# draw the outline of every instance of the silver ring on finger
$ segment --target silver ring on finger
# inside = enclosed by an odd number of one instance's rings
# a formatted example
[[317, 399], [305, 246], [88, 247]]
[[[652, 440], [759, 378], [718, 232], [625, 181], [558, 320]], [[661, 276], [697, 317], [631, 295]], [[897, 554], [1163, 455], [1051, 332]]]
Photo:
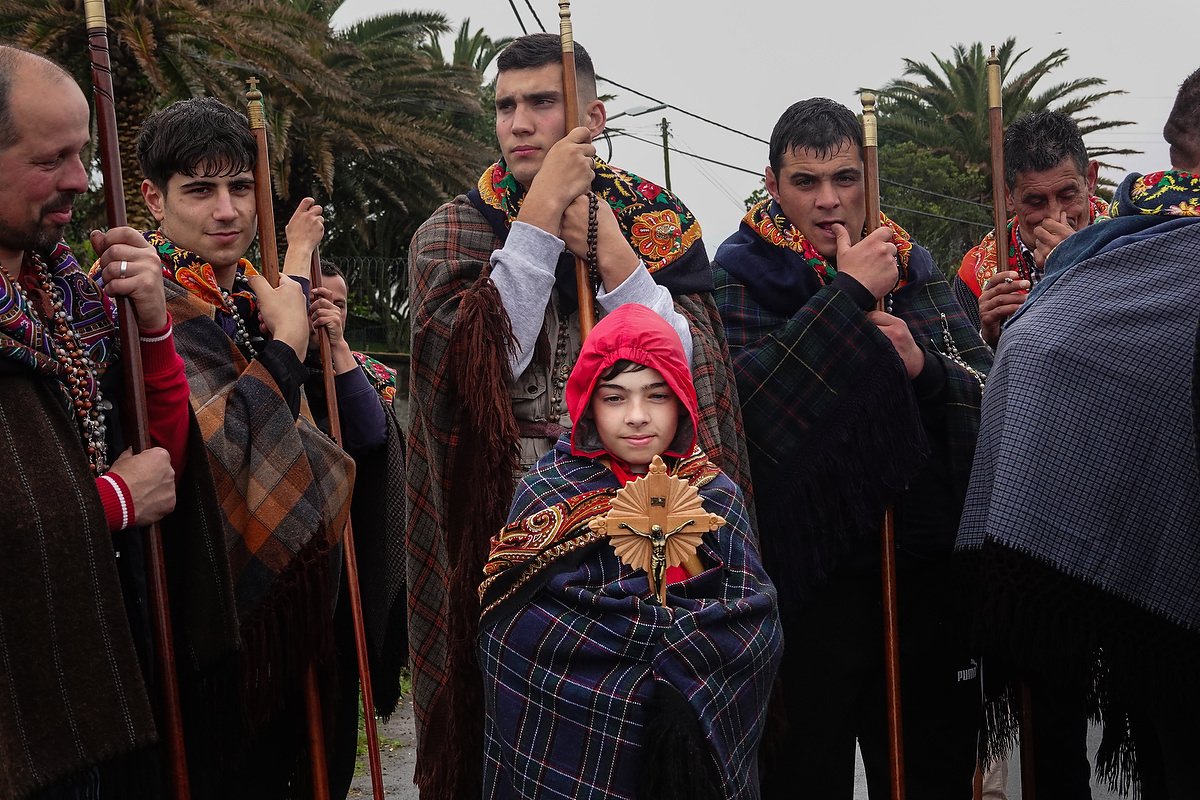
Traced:
[[127, 275], [128, 263], [126, 260], [122, 260], [119, 267], [118, 274], [118, 278], [125, 278]]

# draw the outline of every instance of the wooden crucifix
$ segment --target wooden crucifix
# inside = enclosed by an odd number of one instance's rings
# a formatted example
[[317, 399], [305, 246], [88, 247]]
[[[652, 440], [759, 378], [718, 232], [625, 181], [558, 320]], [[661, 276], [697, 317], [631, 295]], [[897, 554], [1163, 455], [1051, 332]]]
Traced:
[[716, 530], [727, 523], [723, 517], [706, 511], [696, 488], [683, 479], [669, 475], [661, 457], [654, 456], [646, 475], [630, 482], [616, 493], [609, 512], [588, 523], [592, 530], [607, 534], [618, 558], [633, 569], [642, 569], [649, 575], [652, 590], [662, 606], [666, 604], [665, 572], [668, 567], [681, 566], [693, 576], [703, 570], [697, 552], [703, 533]]

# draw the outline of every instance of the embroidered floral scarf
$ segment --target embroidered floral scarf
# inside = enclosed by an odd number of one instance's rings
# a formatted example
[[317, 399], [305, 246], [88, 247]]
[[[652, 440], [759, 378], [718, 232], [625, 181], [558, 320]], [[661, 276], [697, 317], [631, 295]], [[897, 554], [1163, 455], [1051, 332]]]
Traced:
[[1154, 172], [1133, 178], [1127, 195], [1119, 191], [1114, 201], [1111, 213], [1112, 217], [1125, 217], [1135, 215], [1148, 215], [1190, 217], [1200, 216], [1200, 175], [1174, 170]]
[[[231, 339], [235, 339], [236, 323], [229, 310], [211, 264], [202, 260], [198, 255], [176, 245], [159, 230], [142, 233], [144, 237], [157, 251], [163, 266], [163, 277], [183, 287], [192, 295], [214, 307], [216, 311], [215, 319]], [[228, 293], [229, 298], [252, 338], [258, 335], [259, 328], [256, 296], [247, 289], [238, 289], [241, 277], [249, 278], [259, 274], [247, 259], [243, 258], [238, 262], [234, 290]]]
[[[701, 238], [701, 229], [693, 214], [670, 192], [632, 173], [626, 172], [597, 159], [593, 191], [612, 208], [624, 235], [652, 273], [674, 262]], [[483, 172], [476, 187], [485, 204], [503, 213], [509, 225], [516, 218], [526, 191], [507, 168], [502, 158]]]
[[[974, 266], [974, 273], [976, 280], [976, 294], [997, 271], [995, 232], [991, 230], [981, 241], [979, 246], [976, 250], [977, 260]], [[1007, 229], [1008, 251], [1005, 270], [1017, 272], [1021, 278], [1036, 283], [1036, 277], [1032, 275], [1032, 269], [1021, 256], [1022, 244], [1019, 238], [1019, 219], [1015, 216], [1009, 221]], [[1093, 195], [1089, 200], [1090, 222], [1093, 223], [1106, 217], [1109, 213], [1108, 204], [1102, 199]]]
[[363, 372], [371, 386], [388, 405], [392, 404], [396, 394], [396, 371], [386, 365], [360, 352], [353, 351], [352, 355]]
[[[799, 255], [815, 272], [822, 286], [829, 284], [837, 274], [836, 267], [828, 262], [815, 248], [802, 232], [789, 221], [777, 201], [769, 198], [758, 203], [747, 212], [743, 222], [768, 243], [791, 251]], [[898, 288], [902, 287], [909, 281], [908, 264], [912, 246], [910, 234], [881, 212], [879, 223], [892, 229], [895, 235], [893, 240], [897, 247], [900, 270], [900, 282]]]
[[[46, 261], [38, 253], [30, 252], [26, 254], [35, 271], [23, 273], [20, 287], [15, 286], [7, 272], [0, 269], [0, 357], [14, 361], [57, 380], [65, 395], [70, 398], [66, 385], [67, 373], [54, 355], [55, 339], [52, 328], [32, 306], [34, 302], [31, 298], [42, 295], [42, 288], [34, 274], [44, 271], [62, 294], [63, 309], [71, 320], [71, 327], [96, 369], [84, 389], [87, 400], [95, 397], [101, 377], [116, 358], [116, 339], [112, 337], [114, 310], [110, 301], [81, 269], [67, 245], [59, 242]], [[52, 298], [45, 298], [48, 306]]]

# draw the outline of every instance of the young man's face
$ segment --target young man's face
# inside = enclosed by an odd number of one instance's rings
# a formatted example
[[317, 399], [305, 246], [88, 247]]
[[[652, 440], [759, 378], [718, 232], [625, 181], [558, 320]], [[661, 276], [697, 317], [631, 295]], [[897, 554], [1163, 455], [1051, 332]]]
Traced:
[[[499, 73], [496, 86], [496, 136], [503, 156], [510, 171], [523, 186], [528, 188], [539, 171], [549, 149], [564, 136], [567, 130], [561, 64], [553, 63], [534, 68], [514, 69]], [[604, 130], [606, 114], [603, 104], [597, 98], [580, 102], [582, 123], [590, 129], [594, 138]], [[585, 95], [594, 93], [589, 89]]]
[[1031, 248], [1035, 246], [1034, 230], [1044, 219], [1053, 219], [1064, 223], [1077, 232], [1089, 225], [1091, 220], [1089, 198], [1094, 194], [1098, 175], [1098, 163], [1092, 160], [1083, 174], [1069, 156], [1051, 169], [1039, 172], [1027, 171], [1018, 173], [1013, 187], [1008, 193], [1008, 204], [1018, 217], [1021, 239]]
[[852, 244], [860, 241], [865, 221], [865, 193], [863, 163], [859, 149], [852, 141], [846, 140], [830, 154], [822, 155], [806, 148], [793, 148], [784, 154], [777, 174], [770, 166], [766, 170], [766, 187], [771, 196], [778, 202], [787, 218], [812, 244], [823, 257], [832, 262], [837, 254], [836, 237], [832, 228], [833, 223], [840, 223], [847, 229]]
[[549, 64], [536, 68], [508, 70], [498, 74], [496, 88], [496, 133], [502, 154], [510, 171], [523, 186], [528, 187], [539, 170], [548, 150], [565, 135], [565, 108], [562, 83], [562, 68], [560, 64]]
[[680, 410], [680, 402], [659, 372], [649, 367], [636, 371], [627, 371], [607, 380], [602, 378], [594, 390], [591, 402], [591, 410], [600, 439], [606, 450], [638, 472], [644, 471], [654, 456], [667, 450], [676, 434]]
[[17, 69], [9, 94], [10, 110], [16, 141], [0, 152], [0, 259], [7, 262], [30, 249], [48, 250], [61, 239], [65, 228], [71, 219], [74, 197], [88, 189], [87, 173], [80, 156], [90, 141], [88, 104], [79, 88], [64, 78], [44, 75], [38, 67], [21, 66]]
[[205, 165], [199, 165], [195, 177], [174, 173], [164, 187], [159, 187], [148, 180], [143, 181], [142, 189], [143, 197], [166, 237], [179, 246], [194, 253], [217, 268], [233, 266], [248, 250], [257, 233], [253, 173], [248, 171], [204, 178]]

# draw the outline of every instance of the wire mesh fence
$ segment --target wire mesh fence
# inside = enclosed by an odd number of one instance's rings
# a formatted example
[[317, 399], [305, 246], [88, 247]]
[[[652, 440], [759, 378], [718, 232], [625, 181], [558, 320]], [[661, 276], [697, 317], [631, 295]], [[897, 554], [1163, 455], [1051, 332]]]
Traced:
[[408, 298], [407, 256], [379, 257], [355, 256], [329, 259], [340, 267], [347, 276], [349, 317], [345, 336], [351, 348], [375, 355], [393, 355], [405, 359], [410, 350], [411, 331]]

